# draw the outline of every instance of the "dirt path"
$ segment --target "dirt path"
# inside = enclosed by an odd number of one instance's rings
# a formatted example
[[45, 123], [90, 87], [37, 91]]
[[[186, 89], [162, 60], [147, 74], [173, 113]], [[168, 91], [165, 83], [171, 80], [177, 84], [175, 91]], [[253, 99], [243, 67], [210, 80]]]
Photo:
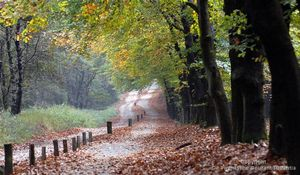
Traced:
[[[113, 158], [118, 159], [126, 157], [144, 150], [142, 145], [136, 142], [154, 133], [159, 126], [159, 123], [155, 121], [158, 117], [158, 112], [153, 108], [149, 104], [153, 97], [158, 96], [161, 92], [159, 88], [156, 84], [154, 84], [140, 92], [136, 91], [131, 91], [124, 97], [123, 104], [119, 106], [119, 113], [120, 117], [117, 121], [113, 123], [113, 129], [114, 133], [112, 137], [106, 135], [106, 127], [96, 128], [78, 128], [78, 132], [61, 138], [56, 139], [61, 140], [67, 138], [69, 139], [69, 143], [71, 143], [71, 138], [75, 136], [80, 135], [82, 131], [92, 131], [95, 138], [93, 143], [87, 146], [82, 147], [77, 153], [70, 153], [65, 157], [78, 154], [82, 154], [90, 160], [95, 162], [92, 169], [89, 164], [81, 163], [81, 165], [87, 165], [85, 166], [81, 167], [80, 172], [84, 172], [85, 175], [90, 170], [98, 169], [97, 173], [107, 173], [110, 168], [106, 164], [107, 160]], [[26, 165], [28, 162], [28, 147], [21, 148], [14, 151], [14, 159], [15, 163], [22, 167], [19, 171], [17, 167], [17, 172], [29, 171]], [[40, 141], [40, 140], [36, 142], [36, 157], [41, 157], [41, 147], [46, 145], [48, 154], [52, 156], [53, 148], [52, 140]], [[59, 173], [74, 174], [79, 174], [77, 167], [74, 169], [73, 165], [60, 167], [61, 164], [66, 164], [69, 162], [60, 162], [55, 168], [59, 172], [51, 172], [55, 174]], [[144, 120], [140, 122], [136, 123], [136, 115], [145, 111], [146, 115]], [[127, 127], [129, 118], [133, 118], [134, 122], [134, 126], [130, 128]], [[46, 172], [46, 169], [42, 170], [37, 166], [36, 171], [42, 172]], [[0, 155], [0, 161], [4, 159], [4, 157]], [[62, 145], [60, 143], [60, 149], [62, 149]], [[42, 164], [40, 165], [46, 166], [46, 164]], [[54, 159], [50, 157], [49, 160]], [[28, 174], [34, 174], [33, 172]], [[100, 164], [104, 166], [99, 166]]]
[[[112, 157], [117, 158], [128, 156], [141, 150], [143, 148], [135, 142], [136, 140], [154, 133], [158, 125], [156, 122], [148, 123], [150, 122], [142, 122], [132, 128], [132, 129], [128, 135], [120, 139], [116, 142], [106, 142], [98, 144], [92, 145], [94, 146], [86, 148], [86, 153], [93, 155], [97, 160], [98, 158], [102, 159], [108, 157], [108, 158]], [[148, 88], [144, 90], [144, 92], [133, 91], [129, 92], [126, 98], [124, 104], [120, 106], [119, 111], [121, 118], [119, 122], [126, 126], [128, 123], [128, 119], [132, 118], [134, 122], [136, 115], [140, 114], [144, 111], [148, 114], [144, 117], [147, 117], [149, 121], [152, 118], [157, 117], [158, 113], [149, 105], [149, 100], [153, 98], [153, 97], [157, 95], [159, 88], [155, 85], [153, 85]], [[135, 110], [135, 106], [140, 106], [141, 108]]]
[[[128, 118], [133, 118], [137, 113], [133, 111], [134, 103], [143, 105], [147, 111], [152, 112], [147, 105], [149, 99], [152, 95], [153, 87], [145, 90], [146, 95], [141, 95], [136, 91], [132, 91], [127, 94], [123, 103], [125, 103], [119, 107], [119, 117], [113, 124], [113, 128], [118, 128], [127, 126]], [[52, 154], [53, 152], [53, 145], [52, 141], [55, 139], [59, 140], [68, 139], [68, 142], [71, 143], [71, 138], [79, 135], [83, 132], [92, 132], [94, 137], [95, 136], [101, 135], [106, 133], [106, 127], [102, 127], [98, 128], [77, 128], [72, 130], [72, 132], [68, 132], [62, 135], [64, 136], [51, 136], [47, 138], [40, 137], [42, 138], [33, 139], [27, 143], [35, 144], [36, 156], [39, 157], [41, 156], [41, 149], [44, 145], [47, 149], [47, 153]], [[14, 145], [14, 150], [13, 157], [14, 163], [28, 160], [28, 144], [21, 144], [19, 145]], [[0, 150], [0, 165], [4, 165], [4, 157], [3, 150]], [[60, 149], [62, 149], [62, 144], [59, 144]], [[56, 132], [52, 134], [57, 134]], [[147, 93], [149, 89], [149, 93]]]
[[[127, 95], [124, 104], [120, 105], [120, 112], [123, 115], [117, 123], [125, 123], [125, 127], [114, 127], [113, 134], [100, 134], [94, 137], [94, 141], [85, 146], [81, 147], [78, 151], [60, 155], [60, 157], [48, 156], [46, 161], [38, 160], [36, 165], [32, 167], [28, 167], [28, 161], [22, 161], [15, 166], [15, 174], [81, 174], [85, 175], [94, 174], [149, 174], [158, 175], [205, 174], [277, 174], [287, 174], [287, 171], [256, 170], [251, 172], [240, 170], [235, 167], [239, 166], [248, 168], [246, 162], [260, 162], [266, 167], [272, 167], [272, 165], [281, 166], [287, 165], [284, 159], [271, 159], [266, 156], [268, 149], [267, 142], [263, 141], [258, 144], [239, 144], [220, 146], [221, 141], [218, 127], [208, 128], [200, 128], [199, 125], [183, 125], [175, 122], [167, 117], [164, 104], [164, 98], [160, 89], [156, 89], [155, 85], [139, 93], [134, 92]], [[135, 121], [133, 127], [127, 127], [127, 118], [132, 117], [141, 112], [139, 110], [145, 110], [147, 114], [143, 120], [139, 122]]]

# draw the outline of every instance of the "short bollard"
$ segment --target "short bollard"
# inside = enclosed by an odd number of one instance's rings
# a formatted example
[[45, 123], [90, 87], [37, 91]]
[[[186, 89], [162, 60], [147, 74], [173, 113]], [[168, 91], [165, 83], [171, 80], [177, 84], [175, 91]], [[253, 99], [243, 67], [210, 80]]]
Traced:
[[53, 140], [54, 150], [54, 156], [59, 156], [59, 149], [58, 144], [58, 140]]
[[30, 144], [29, 147], [29, 164], [30, 166], [35, 165], [35, 148], [34, 144]]
[[140, 116], [138, 114], [137, 116], [137, 122], [141, 121], [140, 120]]
[[107, 123], [107, 132], [108, 134], [112, 134], [112, 123], [113, 122], [109, 121]]
[[92, 142], [93, 141], [92, 132], [89, 132], [89, 142]]
[[63, 142], [63, 153], [68, 153], [68, 148], [67, 139], [64, 139]]
[[74, 151], [75, 152], [77, 148], [77, 146], [76, 137], [73, 137], [72, 140], [72, 151]]
[[42, 154], [41, 158], [42, 160], [46, 160], [46, 147], [42, 147]]
[[79, 149], [81, 144], [81, 140], [80, 142], [81, 138], [80, 136], [77, 136], [77, 148]]
[[130, 119], [132, 118], [128, 119], [128, 126], [131, 127], [132, 125], [132, 119]]
[[84, 145], [88, 144], [87, 143], [86, 134], [86, 132], [83, 132], [82, 135], [83, 146]]
[[13, 172], [13, 153], [12, 144], [5, 144], [4, 147], [5, 157], [5, 161], [4, 174], [7, 175], [11, 175]]

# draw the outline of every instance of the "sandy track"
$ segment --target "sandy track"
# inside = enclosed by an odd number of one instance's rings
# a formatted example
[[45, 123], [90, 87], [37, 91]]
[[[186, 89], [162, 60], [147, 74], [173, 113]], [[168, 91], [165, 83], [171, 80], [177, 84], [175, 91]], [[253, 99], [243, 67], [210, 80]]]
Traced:
[[[146, 111], [146, 115], [148, 122], [146, 121], [135, 124], [128, 135], [119, 139], [114, 142], [109, 141], [107, 142], [103, 141], [94, 143], [81, 149], [80, 153], [90, 156], [94, 161], [98, 161], [103, 162], [100, 164], [105, 164], [105, 160], [112, 158], [122, 158], [138, 152], [142, 150], [142, 146], [139, 145], [135, 142], [138, 140], [154, 133], [157, 127], [157, 123], [152, 121], [152, 119], [156, 118], [158, 114], [156, 110], [152, 109], [149, 105], [149, 101], [155, 96], [159, 93], [159, 87], [155, 84], [139, 92], [137, 91], [132, 91], [128, 93], [123, 102], [119, 107], [119, 115], [120, 117], [118, 121], [113, 123], [113, 129], [127, 127], [128, 118], [132, 118], [135, 119], [136, 115], [139, 114], [135, 108], [139, 107]], [[71, 143], [71, 138], [75, 136], [80, 135], [81, 137], [81, 132], [85, 131], [89, 131], [93, 132], [93, 136], [100, 136], [106, 134], [106, 127], [102, 127], [100, 128], [80, 128], [78, 133], [73, 134], [63, 137], [56, 139], [61, 140], [67, 138], [69, 139], [69, 143]], [[28, 162], [28, 147], [23, 147], [25, 148], [20, 148], [14, 151], [14, 161], [17, 165], [21, 162]], [[36, 141], [36, 157], [41, 157], [41, 146], [47, 146], [47, 152], [50, 156], [52, 154], [53, 150], [52, 140], [47, 140], [43, 141]], [[70, 171], [70, 167], [67, 167], [63, 170], [58, 172], [64, 174], [74, 174], [75, 172]], [[101, 173], [108, 172], [109, 167], [104, 166], [101, 171]], [[4, 157], [0, 155], [0, 164], [3, 163]], [[62, 143], [60, 143], [60, 147], [62, 150]], [[83, 167], [82, 172], [86, 172]], [[79, 172], [76, 170], [76, 174]]]

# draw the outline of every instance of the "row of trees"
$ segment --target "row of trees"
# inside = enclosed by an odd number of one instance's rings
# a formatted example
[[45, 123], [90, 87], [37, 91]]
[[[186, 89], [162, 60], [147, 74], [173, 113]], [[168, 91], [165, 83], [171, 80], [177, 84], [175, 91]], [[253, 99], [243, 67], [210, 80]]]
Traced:
[[[118, 48], [111, 52], [110, 58], [113, 64], [119, 64], [122, 60], [121, 68], [123, 72], [112, 76], [123, 77], [121, 81], [126, 88], [126, 83], [139, 85], [145, 83], [149, 74], [155, 77], [165, 89], [168, 109], [170, 116], [184, 122], [201, 122], [208, 126], [216, 124], [214, 117], [218, 116], [218, 122], [221, 132], [222, 144], [242, 142], [256, 142], [266, 138], [263, 88], [264, 82], [264, 62], [268, 61], [272, 79], [272, 99], [270, 121], [270, 153], [277, 155], [286, 155], [290, 165], [299, 167], [299, 137], [298, 133], [299, 99], [299, 66], [296, 55], [299, 51], [299, 27], [297, 23], [299, 17], [296, 2], [271, 0], [267, 1], [242, 1], [228, 0], [214, 4], [205, 0], [177, 2], [152, 0], [147, 3], [126, 3], [121, 15], [129, 15], [127, 19], [121, 19], [118, 26], [123, 30], [113, 29], [117, 42], [108, 45]], [[223, 77], [226, 76], [226, 68], [219, 69], [219, 60], [223, 61], [225, 51], [228, 55], [231, 67], [230, 72], [230, 80], [224, 80], [231, 83], [231, 94], [225, 91]], [[146, 69], [141, 63], [154, 61], [158, 59], [162, 61], [154, 65], [161, 68], [159, 75], [152, 71], [157, 69], [147, 64]], [[133, 74], [133, 70], [138, 67], [142, 67], [143, 73]], [[169, 59], [176, 64], [162, 65], [165, 59]], [[145, 48], [139, 48], [137, 44], [150, 44]], [[149, 37], [161, 41], [157, 43], [148, 40]], [[155, 54], [147, 52], [152, 49], [161, 52]], [[162, 32], [168, 41], [162, 41]], [[231, 110], [228, 104], [228, 96], [231, 101]], [[140, 33], [138, 38], [131, 38]], [[153, 26], [156, 31], [151, 30]], [[121, 17], [115, 14], [116, 18]], [[129, 41], [132, 43], [123, 44]], [[219, 17], [223, 17], [221, 22]], [[138, 32], [136, 27], [140, 27]], [[130, 27], [126, 26], [130, 23]]]

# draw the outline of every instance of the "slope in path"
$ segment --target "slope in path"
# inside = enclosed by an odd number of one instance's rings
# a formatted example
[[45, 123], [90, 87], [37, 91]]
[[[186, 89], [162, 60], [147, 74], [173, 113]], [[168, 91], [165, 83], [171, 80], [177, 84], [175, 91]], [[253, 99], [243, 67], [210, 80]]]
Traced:
[[[123, 127], [127, 125], [128, 118], [132, 118], [138, 114], [133, 111], [134, 104], [140, 105], [141, 106], [145, 108], [151, 113], [156, 113], [148, 108], [148, 101], [152, 96], [154, 93], [155, 89], [159, 89], [157, 85], [153, 85], [148, 88], [146, 88], [146, 93], [141, 94], [139, 91], [133, 91], [129, 92], [125, 98], [124, 102], [125, 103], [120, 106], [119, 111], [120, 119], [118, 122], [114, 123], [114, 128], [116, 128]], [[81, 134], [82, 131], [89, 132], [89, 131], [93, 132], [93, 135], [96, 136], [107, 133], [106, 132], [106, 127], [103, 127], [99, 128], [79, 128], [79, 129], [78, 133], [73, 134], [66, 136], [54, 138], [58, 140], [68, 139], [68, 142], [71, 143], [71, 138]], [[53, 152], [53, 146], [52, 139], [50, 140], [32, 140], [31, 144], [32, 143], [36, 145], [35, 146], [36, 157], [40, 157], [41, 155], [41, 148], [46, 146], [48, 154], [52, 154]], [[16, 145], [14, 148], [13, 158], [14, 162], [26, 161], [28, 158], [28, 147], [26, 146], [22, 146]], [[0, 165], [4, 165], [4, 158], [3, 149], [0, 149], [1, 153], [0, 154]], [[60, 144], [59, 146], [61, 150], [62, 149], [62, 145]], [[147, 93], [151, 91], [151, 93]]]
[[[127, 118], [135, 114], [134, 109], [133, 111], [134, 106], [143, 106], [146, 113], [145, 118], [139, 122], [134, 121], [133, 127], [128, 127], [114, 128], [112, 135], [103, 134], [95, 137], [95, 139], [93, 143], [81, 148], [79, 152], [70, 153], [66, 159], [62, 156], [57, 159], [56, 164], [49, 160], [46, 164], [39, 164], [29, 170], [33, 171], [46, 173], [71, 174], [78, 174], [82, 173], [87, 174], [109, 174], [111, 169], [111, 159], [119, 160], [130, 155], [143, 151], [145, 145], [140, 145], [140, 140], [155, 133], [157, 128], [161, 125], [157, 120], [158, 118], [158, 114], [156, 110], [151, 107], [149, 102], [161, 91], [157, 88], [149, 87], [141, 93], [133, 92], [129, 93], [125, 100], [124, 104], [120, 106], [119, 112], [120, 110], [121, 119], [125, 120]], [[131, 108], [127, 107], [131, 105]], [[20, 168], [23, 165], [19, 165]], [[24, 172], [23, 168], [22, 172]], [[127, 119], [126, 124], [127, 126]]]

